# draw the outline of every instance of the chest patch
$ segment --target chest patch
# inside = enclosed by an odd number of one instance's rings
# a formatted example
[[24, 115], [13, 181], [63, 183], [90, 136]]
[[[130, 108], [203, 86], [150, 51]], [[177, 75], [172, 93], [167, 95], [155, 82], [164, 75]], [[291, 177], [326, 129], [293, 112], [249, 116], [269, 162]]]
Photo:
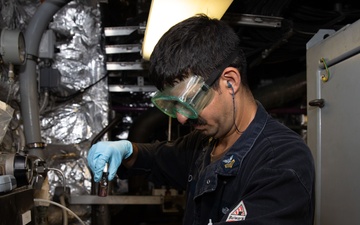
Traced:
[[227, 218], [226, 222], [230, 222], [239, 221], [245, 220], [247, 213], [244, 202], [242, 200], [230, 213]]
[[223, 161], [225, 169], [226, 168], [232, 168], [235, 162], [234, 158], [233, 160], [233, 155], [231, 155], [228, 159], [224, 159]]

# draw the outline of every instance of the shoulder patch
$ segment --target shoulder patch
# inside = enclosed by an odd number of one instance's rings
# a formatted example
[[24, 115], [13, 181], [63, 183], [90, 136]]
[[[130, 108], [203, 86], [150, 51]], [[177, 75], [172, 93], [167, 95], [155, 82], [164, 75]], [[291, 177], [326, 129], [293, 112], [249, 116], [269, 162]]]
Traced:
[[239, 221], [245, 220], [247, 213], [245, 205], [243, 201], [241, 201], [229, 214], [227, 218], [226, 222], [230, 222]]

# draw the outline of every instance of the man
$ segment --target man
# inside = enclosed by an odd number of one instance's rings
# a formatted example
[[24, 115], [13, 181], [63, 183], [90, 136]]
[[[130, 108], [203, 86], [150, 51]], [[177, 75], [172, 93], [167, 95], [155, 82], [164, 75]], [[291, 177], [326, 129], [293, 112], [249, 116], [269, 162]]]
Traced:
[[314, 168], [312, 156], [309, 149], [299, 135], [270, 117], [260, 103], [255, 100], [247, 85], [245, 56], [239, 48], [239, 38], [230, 27], [221, 21], [209, 18], [203, 15], [197, 15], [174, 26], [160, 39], [151, 56], [150, 76], [159, 90], [152, 99], [153, 103], [165, 113], [177, 119], [182, 124], [189, 123], [193, 125], [194, 131], [172, 142], [160, 142], [149, 144], [131, 143], [125, 140], [110, 142], [99, 142], [90, 149], [88, 156], [89, 166], [94, 173], [94, 180], [99, 182], [105, 163], [109, 163], [109, 179], [113, 179], [116, 173], [126, 173], [121, 169], [117, 170], [121, 163], [130, 171], [142, 171], [150, 174], [148, 178], [157, 183], [186, 189], [187, 201], [183, 224], [187, 225], [226, 224], [232, 222], [231, 224], [302, 225], [309, 225], [313, 224], [314, 202]]

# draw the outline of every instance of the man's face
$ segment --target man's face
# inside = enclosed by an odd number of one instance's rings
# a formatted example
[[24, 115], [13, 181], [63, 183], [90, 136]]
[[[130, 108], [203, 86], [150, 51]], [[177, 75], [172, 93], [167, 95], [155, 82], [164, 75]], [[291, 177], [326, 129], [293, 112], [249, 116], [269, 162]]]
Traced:
[[232, 127], [233, 123], [233, 104], [231, 96], [226, 93], [228, 93], [221, 84], [218, 91], [214, 91], [214, 97], [209, 103], [200, 113], [198, 119], [190, 119], [178, 113], [176, 117], [181, 124], [185, 124], [186, 123], [192, 125], [194, 129], [198, 130], [206, 135], [218, 138], [226, 136], [230, 131]]

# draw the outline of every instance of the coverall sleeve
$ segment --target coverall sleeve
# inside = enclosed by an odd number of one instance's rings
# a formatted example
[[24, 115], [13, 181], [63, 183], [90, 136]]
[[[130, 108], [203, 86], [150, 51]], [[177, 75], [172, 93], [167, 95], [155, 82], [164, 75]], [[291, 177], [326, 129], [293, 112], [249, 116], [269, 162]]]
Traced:
[[166, 185], [184, 190], [186, 188], [189, 170], [192, 162], [193, 156], [195, 154], [202, 138], [201, 134], [197, 132], [193, 132], [172, 142], [167, 142], [167, 141], [148, 144], [139, 143], [135, 143], [139, 151], [137, 158], [132, 168], [126, 170], [123, 166], [118, 172], [119, 177], [127, 177], [136, 174], [148, 174], [148, 178], [157, 185]]

